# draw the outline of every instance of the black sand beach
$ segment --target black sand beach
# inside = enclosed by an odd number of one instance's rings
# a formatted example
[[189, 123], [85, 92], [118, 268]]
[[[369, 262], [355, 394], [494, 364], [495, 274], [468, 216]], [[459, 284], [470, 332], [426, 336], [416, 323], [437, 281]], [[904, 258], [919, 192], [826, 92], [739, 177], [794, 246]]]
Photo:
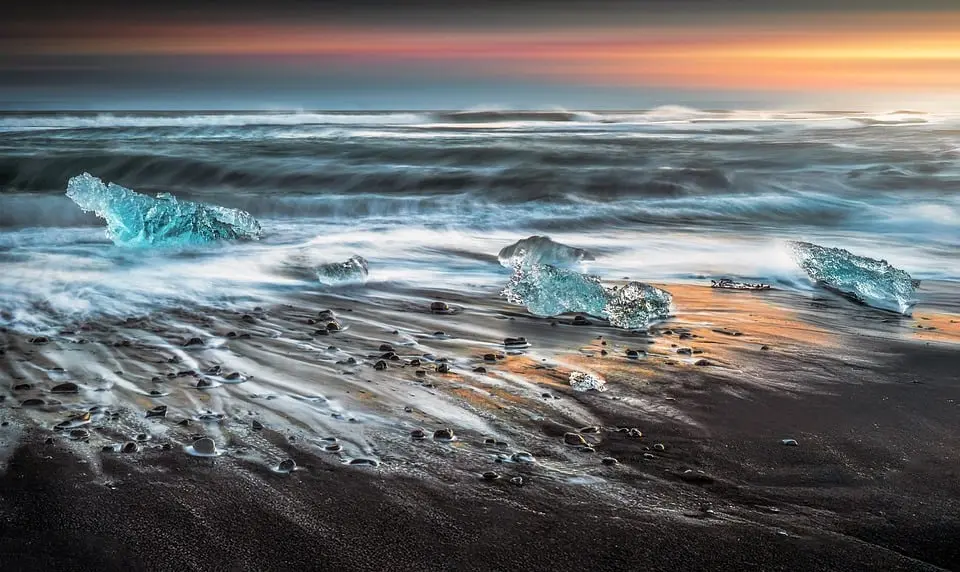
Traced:
[[[942, 312], [897, 319], [828, 295], [815, 300], [789, 293], [711, 292], [708, 288], [674, 285], [678, 314], [643, 336], [617, 331], [594, 319], [590, 325], [529, 317], [495, 300], [461, 299], [447, 292], [411, 293], [406, 306], [352, 304], [351, 311], [335, 310], [344, 330], [320, 336], [303, 320], [339, 303], [327, 297], [305, 298], [298, 307], [276, 307], [245, 315], [199, 313], [175, 321], [204, 327], [203, 348], [182, 350], [196, 362], [169, 365], [156, 358], [180, 352], [177, 327], [164, 318], [148, 317], [139, 322], [80, 326], [43, 343], [5, 331], [1, 443], [7, 454], [0, 483], [0, 551], [4, 569], [209, 570], [339, 569], [344, 570], [927, 570], [960, 568], [960, 408], [956, 315]], [[228, 348], [237, 362], [222, 364], [225, 371], [249, 358], [263, 366], [251, 380], [199, 390], [190, 387], [202, 374], [152, 378], [149, 373], [208, 365], [207, 347]], [[78, 379], [80, 394], [50, 396], [49, 366], [71, 355], [76, 363], [104, 362], [124, 380], [89, 392], [90, 379]], [[119, 416], [93, 417], [82, 440], [53, 427], [57, 421], [95, 403]], [[266, 403], [301, 402], [312, 379], [327, 391], [311, 423], [294, 408], [270, 410]], [[392, 328], [416, 341], [383, 371], [372, 367]], [[573, 392], [565, 374], [583, 368], [606, 377], [608, 392]], [[450, 372], [415, 375], [409, 361], [415, 352], [447, 357]], [[484, 356], [505, 335], [525, 335], [533, 347], [485, 362]], [[288, 342], [329, 344], [360, 358], [356, 368], [321, 360], [316, 347]], [[222, 455], [211, 458], [189, 456], [183, 448], [201, 435], [213, 436]], [[149, 433], [134, 453], [100, 452], [104, 444], [120, 447], [138, 429]], [[357, 418], [332, 425], [322, 408], [333, 403]], [[535, 463], [497, 462], [497, 453], [532, 452]], [[320, 438], [337, 429], [343, 452], [329, 455]], [[501, 444], [487, 443], [473, 416], [496, 428]], [[447, 444], [429, 438], [433, 430], [453, 427], [459, 440]], [[579, 433], [595, 451], [564, 445], [565, 433]], [[224, 416], [177, 424], [205, 406]], [[448, 301], [455, 314], [432, 314], [429, 302]], [[145, 411], [162, 402], [170, 407], [165, 417], [145, 418]], [[284, 457], [295, 461], [298, 469], [288, 474], [273, 470]], [[427, 430], [424, 442], [409, 439], [410, 426]], [[170, 390], [163, 399], [144, 396], [151, 386]], [[274, 392], [274, 400], [251, 396], [253, 386]], [[647, 357], [625, 358], [629, 347], [644, 349]], [[283, 387], [286, 377], [302, 376], [304, 385]], [[346, 461], [374, 459], [378, 466], [347, 465]], [[250, 431], [251, 419], [263, 419], [264, 430]], [[46, 399], [43, 406], [23, 405], [30, 397]], [[677, 354], [685, 346], [703, 353]]]

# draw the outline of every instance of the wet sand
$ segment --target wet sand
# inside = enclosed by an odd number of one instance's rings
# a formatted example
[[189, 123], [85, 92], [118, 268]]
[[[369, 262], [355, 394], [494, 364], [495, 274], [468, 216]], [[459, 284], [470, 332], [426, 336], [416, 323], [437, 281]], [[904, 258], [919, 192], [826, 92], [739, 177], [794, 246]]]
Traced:
[[[306, 293], [296, 303], [235, 313], [200, 309], [113, 323], [65, 324], [63, 332], [43, 340], [4, 331], [0, 375], [0, 447], [4, 461], [0, 487], [0, 554], [17, 569], [366, 569], [373, 570], [762, 569], [766, 570], [957, 569], [960, 565], [960, 376], [955, 309], [931, 307], [908, 319], [877, 312], [829, 295], [810, 297], [782, 291], [727, 292], [671, 283], [677, 314], [644, 334], [616, 330], [593, 318], [574, 326], [572, 316], [539, 320], [493, 296], [478, 300], [443, 291], [369, 292], [361, 299]], [[607, 391], [576, 392], [568, 385], [570, 371], [592, 372], [606, 379]], [[206, 458], [187, 454], [202, 435], [214, 438], [218, 456]], [[529, 348], [504, 347], [504, 337], [527, 337]], [[431, 436], [450, 427], [458, 439], [446, 443]], [[327, 331], [326, 309], [333, 310], [340, 331]], [[579, 434], [589, 447], [565, 444], [567, 433]], [[431, 313], [432, 301], [446, 302], [452, 313]], [[276, 470], [288, 458], [297, 464], [291, 474]], [[162, 405], [166, 415], [146, 415]], [[410, 438], [419, 427], [427, 439]]]

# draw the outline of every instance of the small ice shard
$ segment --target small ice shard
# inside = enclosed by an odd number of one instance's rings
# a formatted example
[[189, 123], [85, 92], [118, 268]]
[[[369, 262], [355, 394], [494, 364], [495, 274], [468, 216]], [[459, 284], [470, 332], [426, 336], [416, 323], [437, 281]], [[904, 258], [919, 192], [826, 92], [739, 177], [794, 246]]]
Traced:
[[771, 285], [760, 283], [749, 283], [737, 282], [726, 278], [716, 280], [711, 280], [711, 288], [722, 289], [745, 290], [769, 290]]
[[498, 258], [501, 265], [508, 268], [514, 268], [518, 263], [525, 266], [531, 264], [547, 264], [558, 267], [567, 267], [574, 266], [581, 262], [595, 260], [594, 256], [585, 250], [555, 242], [547, 236], [536, 235], [518, 241], [502, 249], [498, 254]]
[[624, 329], [643, 329], [648, 327], [651, 323], [668, 317], [672, 300], [671, 294], [663, 290], [641, 282], [631, 282], [621, 287], [607, 290], [608, 300], [604, 310], [604, 314], [612, 325]]
[[597, 277], [547, 265], [534, 264], [526, 266], [517, 263], [510, 281], [501, 293], [512, 303], [523, 305], [533, 314], [541, 316], [554, 316], [570, 312], [587, 314], [608, 319], [613, 326], [628, 329], [642, 329], [648, 327], [652, 322], [667, 318], [673, 298], [668, 292], [641, 282], [631, 282], [621, 287], [604, 288]]
[[368, 263], [363, 257], [356, 255], [343, 262], [322, 264], [317, 269], [317, 276], [320, 283], [326, 286], [332, 286], [350, 284], [362, 284], [366, 282], [368, 275]]
[[159, 193], [156, 198], [141, 194], [113, 183], [107, 184], [87, 173], [69, 179], [66, 195], [86, 212], [93, 212], [107, 223], [107, 235], [115, 244], [125, 246], [180, 246], [202, 244], [224, 240], [247, 239], [259, 239], [262, 233], [261, 225], [246, 211], [180, 200], [167, 193]]
[[919, 281], [913, 280], [907, 272], [891, 266], [888, 262], [855, 255], [844, 249], [824, 247], [804, 242], [792, 242], [790, 245], [795, 261], [812, 279], [825, 288], [838, 292], [862, 304], [910, 316], [913, 307], [916, 303], [916, 289], [919, 285]]
[[607, 302], [606, 292], [597, 277], [545, 264], [522, 265], [519, 261], [514, 267], [514, 273], [502, 293], [511, 303], [523, 305], [532, 313], [539, 316], [554, 316], [569, 312], [579, 312], [601, 317]]
[[569, 383], [574, 390], [583, 392], [591, 390], [595, 390], [601, 392], [606, 390], [606, 382], [601, 378], [593, 374], [582, 372], [574, 371], [569, 374]]

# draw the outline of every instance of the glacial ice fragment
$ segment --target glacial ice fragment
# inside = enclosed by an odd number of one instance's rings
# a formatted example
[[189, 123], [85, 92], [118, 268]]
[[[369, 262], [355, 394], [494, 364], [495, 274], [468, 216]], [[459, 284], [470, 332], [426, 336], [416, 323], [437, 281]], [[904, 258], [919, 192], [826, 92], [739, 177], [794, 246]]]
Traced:
[[577, 391], [584, 391], [594, 390], [601, 392], [606, 391], [606, 381], [596, 375], [584, 372], [572, 371], [569, 376], [569, 382], [572, 388]]
[[317, 276], [321, 284], [328, 286], [342, 285], [347, 284], [362, 284], [366, 282], [368, 275], [368, 263], [363, 257], [356, 255], [343, 262], [323, 264], [317, 268]]
[[888, 262], [855, 255], [844, 249], [823, 247], [815, 244], [804, 242], [791, 242], [790, 246], [795, 262], [818, 284], [847, 296], [858, 302], [881, 309], [910, 315], [912, 308], [917, 302], [915, 293], [920, 281], [912, 279], [908, 273], [892, 266]]
[[553, 316], [570, 312], [582, 313], [608, 319], [613, 326], [628, 329], [642, 329], [648, 327], [652, 322], [667, 318], [673, 298], [668, 292], [641, 282], [631, 282], [621, 287], [604, 288], [598, 277], [579, 273], [572, 270], [558, 268], [550, 265], [534, 264], [524, 266], [521, 262], [517, 262], [509, 282], [502, 293], [511, 303], [523, 305], [533, 314], [541, 316]]
[[246, 211], [181, 200], [167, 193], [161, 193], [155, 198], [136, 192], [113, 183], [105, 184], [98, 178], [86, 173], [69, 179], [66, 195], [86, 212], [92, 211], [107, 222], [107, 235], [115, 244], [125, 246], [181, 246], [206, 243], [223, 240], [248, 239], [259, 239], [262, 233], [261, 225]]
[[553, 316], [568, 312], [579, 312], [601, 317], [607, 302], [607, 295], [598, 277], [579, 273], [574, 271], [544, 264], [523, 265], [519, 260], [514, 267], [514, 273], [502, 293], [511, 303], [523, 305], [533, 314], [541, 316]]
[[647, 284], [638, 282], [631, 282], [621, 287], [607, 290], [608, 300], [605, 309], [605, 314], [611, 325], [625, 329], [643, 329], [649, 326], [652, 322], [666, 318], [669, 314], [672, 298], [671, 294], [663, 290]]
[[559, 267], [570, 267], [584, 261], [593, 261], [595, 256], [584, 250], [555, 242], [547, 236], [534, 235], [502, 248], [498, 255], [499, 262], [503, 267], [512, 268], [518, 263], [525, 266], [531, 264], [547, 264]]

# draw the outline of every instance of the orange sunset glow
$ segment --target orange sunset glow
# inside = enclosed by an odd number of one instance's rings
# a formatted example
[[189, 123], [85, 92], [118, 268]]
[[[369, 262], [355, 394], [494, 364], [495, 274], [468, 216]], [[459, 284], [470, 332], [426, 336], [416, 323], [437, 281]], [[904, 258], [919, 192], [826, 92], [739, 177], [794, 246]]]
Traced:
[[31, 41], [4, 41], [6, 52], [54, 55], [270, 56], [282, 61], [284, 57], [315, 58], [317, 64], [339, 61], [384, 63], [395, 62], [450, 62], [480, 69], [481, 75], [540, 78], [586, 84], [723, 89], [782, 90], [898, 90], [906, 88], [933, 91], [960, 90], [960, 11], [934, 14], [862, 15], [772, 21], [754, 18], [735, 23], [660, 26], [606, 27], [521, 30], [473, 30], [342, 27], [318, 25], [186, 24], [131, 25], [106, 29], [58, 30]]

